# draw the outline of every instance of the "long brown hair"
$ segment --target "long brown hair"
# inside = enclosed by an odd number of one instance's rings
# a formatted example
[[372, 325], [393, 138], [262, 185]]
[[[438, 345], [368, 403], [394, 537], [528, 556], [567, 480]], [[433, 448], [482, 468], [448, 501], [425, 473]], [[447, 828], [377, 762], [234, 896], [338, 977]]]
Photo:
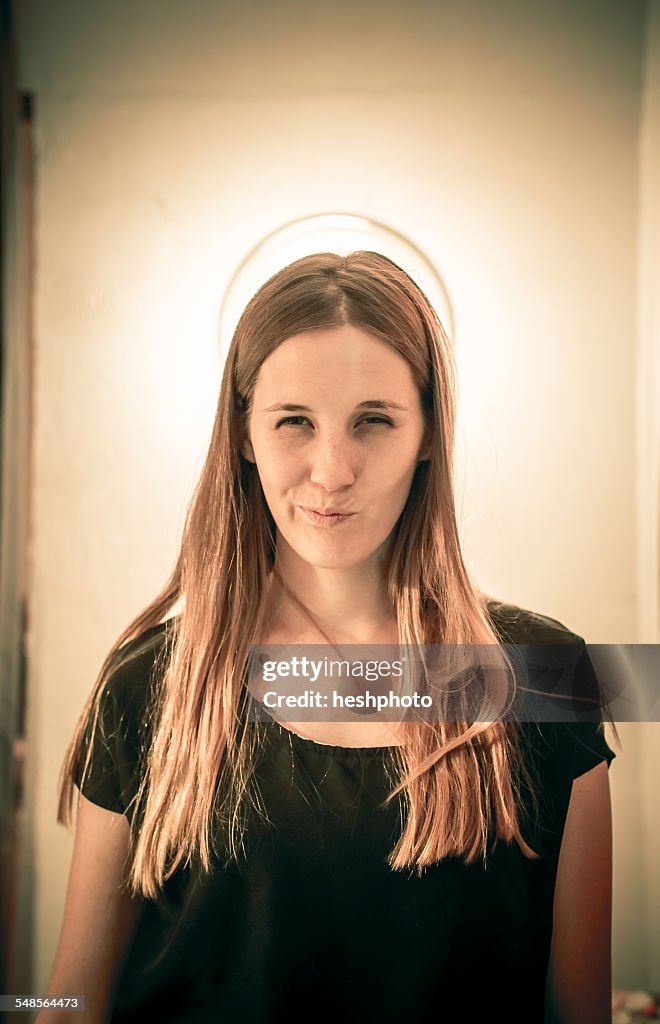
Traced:
[[[205, 871], [210, 869], [216, 815], [225, 822], [230, 857], [238, 858], [244, 849], [245, 808], [251, 806], [262, 812], [250, 785], [263, 732], [245, 727], [247, 700], [244, 682], [251, 646], [260, 643], [265, 622], [265, 592], [275, 557], [276, 527], [262, 491], [256, 465], [242, 457], [239, 448], [261, 364], [282, 341], [303, 331], [349, 324], [364, 329], [387, 344], [409, 362], [433, 436], [428, 457], [417, 464], [407, 502], [397, 523], [385, 576], [388, 598], [397, 616], [399, 644], [495, 644], [503, 673], [515, 685], [514, 670], [486, 609], [486, 595], [472, 583], [462, 556], [456, 521], [452, 464], [455, 432], [456, 369], [451, 344], [433, 307], [411, 278], [391, 260], [375, 252], [359, 251], [344, 257], [325, 252], [299, 259], [272, 276], [251, 299], [238, 322], [227, 354], [208, 454], [188, 508], [177, 565], [163, 590], [127, 627], [108, 654], [78, 722], [65, 759], [57, 820], [70, 827], [75, 779], [89, 762], [88, 727], [97, 719], [103, 689], [111, 672], [139, 651], [144, 632], [166, 620], [167, 642], [151, 709], [153, 731], [137, 796], [140, 828], [132, 838], [130, 889], [151, 899], [177, 867], [198, 858]], [[392, 870], [411, 869], [418, 873], [452, 853], [469, 862], [487, 853], [489, 837], [517, 843], [526, 857], [537, 857], [521, 834], [519, 779], [533, 790], [524, 766], [517, 733], [503, 722], [446, 721], [406, 723], [405, 742], [387, 753], [396, 782], [389, 799], [401, 793], [405, 806], [400, 837], [388, 859]], [[179, 598], [183, 608], [175, 618], [166, 619]]]

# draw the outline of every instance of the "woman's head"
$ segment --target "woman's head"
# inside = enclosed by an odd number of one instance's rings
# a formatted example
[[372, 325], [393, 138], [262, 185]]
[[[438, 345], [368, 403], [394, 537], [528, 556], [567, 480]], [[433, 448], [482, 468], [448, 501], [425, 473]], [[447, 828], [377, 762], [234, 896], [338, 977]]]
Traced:
[[[218, 421], [233, 419], [232, 442], [243, 458], [240, 475], [249, 501], [265, 505], [256, 518], [283, 547], [317, 566], [350, 568], [374, 557], [380, 562], [391, 553], [392, 533], [410, 496], [418, 506], [422, 491], [428, 489], [428, 461], [434, 461], [435, 476], [451, 489], [451, 455], [454, 432], [454, 366], [449, 342], [431, 305], [410, 277], [387, 258], [372, 252], [355, 252], [345, 258], [328, 252], [305, 257], [282, 269], [260, 288], [240, 317], [228, 355], [221, 404], [231, 402], [232, 410], [218, 410]], [[354, 515], [331, 528], [318, 527], [305, 513], [302, 507], [353, 511]], [[217, 443], [227, 442], [227, 432], [216, 431]], [[307, 409], [276, 409], [283, 405], [300, 405]]]

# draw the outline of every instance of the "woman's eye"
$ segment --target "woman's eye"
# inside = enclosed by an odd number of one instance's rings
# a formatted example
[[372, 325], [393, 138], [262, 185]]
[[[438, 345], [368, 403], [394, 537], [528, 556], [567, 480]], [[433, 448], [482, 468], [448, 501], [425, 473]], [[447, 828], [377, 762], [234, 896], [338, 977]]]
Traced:
[[[283, 425], [293, 426], [297, 426], [299, 421], [302, 421], [308, 419], [306, 417], [298, 416], [284, 418], [276, 424], [276, 429]], [[359, 423], [371, 423], [387, 425], [392, 425], [391, 420], [380, 417], [366, 417]]]
[[281, 420], [276, 424], [276, 429], [283, 425], [294, 425], [293, 421], [299, 421], [305, 419], [305, 417], [301, 417], [289, 417]]

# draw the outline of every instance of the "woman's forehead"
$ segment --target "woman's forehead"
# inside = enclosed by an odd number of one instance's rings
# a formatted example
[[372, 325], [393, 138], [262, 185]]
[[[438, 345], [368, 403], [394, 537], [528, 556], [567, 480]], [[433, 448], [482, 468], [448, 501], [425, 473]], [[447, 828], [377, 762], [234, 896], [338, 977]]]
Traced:
[[[347, 325], [342, 327], [310, 331], [289, 337], [272, 352], [261, 365], [257, 384], [262, 392], [273, 387], [296, 386], [323, 391], [324, 382], [331, 376], [335, 387], [339, 378], [342, 387], [347, 389], [370, 383], [374, 386], [394, 385], [400, 389], [414, 386], [410, 366], [391, 346], [360, 329]], [[289, 400], [278, 394], [273, 398], [283, 401]], [[365, 397], [381, 397], [374, 394]]]

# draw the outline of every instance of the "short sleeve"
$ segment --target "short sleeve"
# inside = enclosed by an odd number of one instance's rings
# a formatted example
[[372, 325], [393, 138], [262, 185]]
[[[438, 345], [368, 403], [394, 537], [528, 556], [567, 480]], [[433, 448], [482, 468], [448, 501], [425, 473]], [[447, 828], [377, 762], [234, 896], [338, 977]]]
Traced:
[[[608, 769], [615, 755], [607, 741], [605, 733], [605, 724], [601, 713], [594, 718], [592, 713], [572, 727], [575, 743], [575, 752], [572, 776], [576, 778], [588, 771], [603, 760], [607, 761]], [[602, 688], [584, 640], [580, 638], [582, 648], [576, 671], [576, 690], [582, 698], [587, 696], [595, 702], [597, 709], [602, 703]]]
[[[115, 699], [107, 683], [100, 697], [98, 718], [95, 724], [93, 711], [88, 717], [83, 738], [81, 757], [79, 769], [74, 775], [74, 783], [86, 798], [92, 802], [117, 813], [124, 813], [119, 791], [118, 762], [121, 757], [121, 740], [118, 736], [119, 717]], [[90, 759], [85, 772], [88, 754]]]
[[608, 769], [616, 755], [609, 745], [605, 735], [605, 726], [603, 722], [583, 722], [570, 726], [575, 740], [573, 770], [572, 774], [574, 779], [585, 773], [602, 761], [607, 761]]
[[[89, 716], [84, 733], [79, 767], [72, 779], [80, 791], [88, 800], [115, 813], [128, 814], [137, 789], [138, 739], [135, 723], [128, 707], [119, 701], [116, 691], [118, 677], [111, 675], [101, 692], [98, 717], [95, 724], [93, 713]], [[85, 770], [88, 752], [90, 756], [89, 764]]]
[[[133, 826], [138, 824], [135, 815], [138, 794], [146, 763], [151, 737], [151, 697], [156, 695], [151, 684], [161, 677], [161, 655], [165, 654], [168, 635], [168, 622], [150, 628], [124, 646], [112, 661], [98, 698], [98, 716], [89, 715], [83, 735], [78, 769], [73, 774], [73, 781], [87, 800], [117, 814], [125, 814]], [[90, 758], [85, 772], [88, 753]]]
[[[159, 624], [129, 643], [108, 673], [100, 693], [98, 717], [95, 722], [93, 712], [89, 715], [84, 732], [78, 770], [73, 773], [73, 782], [88, 800], [115, 813], [125, 814], [134, 825], [134, 813], [151, 738], [151, 711], [152, 683], [159, 656], [164, 650], [166, 624]], [[90, 756], [89, 766], [85, 769], [88, 752]]]

